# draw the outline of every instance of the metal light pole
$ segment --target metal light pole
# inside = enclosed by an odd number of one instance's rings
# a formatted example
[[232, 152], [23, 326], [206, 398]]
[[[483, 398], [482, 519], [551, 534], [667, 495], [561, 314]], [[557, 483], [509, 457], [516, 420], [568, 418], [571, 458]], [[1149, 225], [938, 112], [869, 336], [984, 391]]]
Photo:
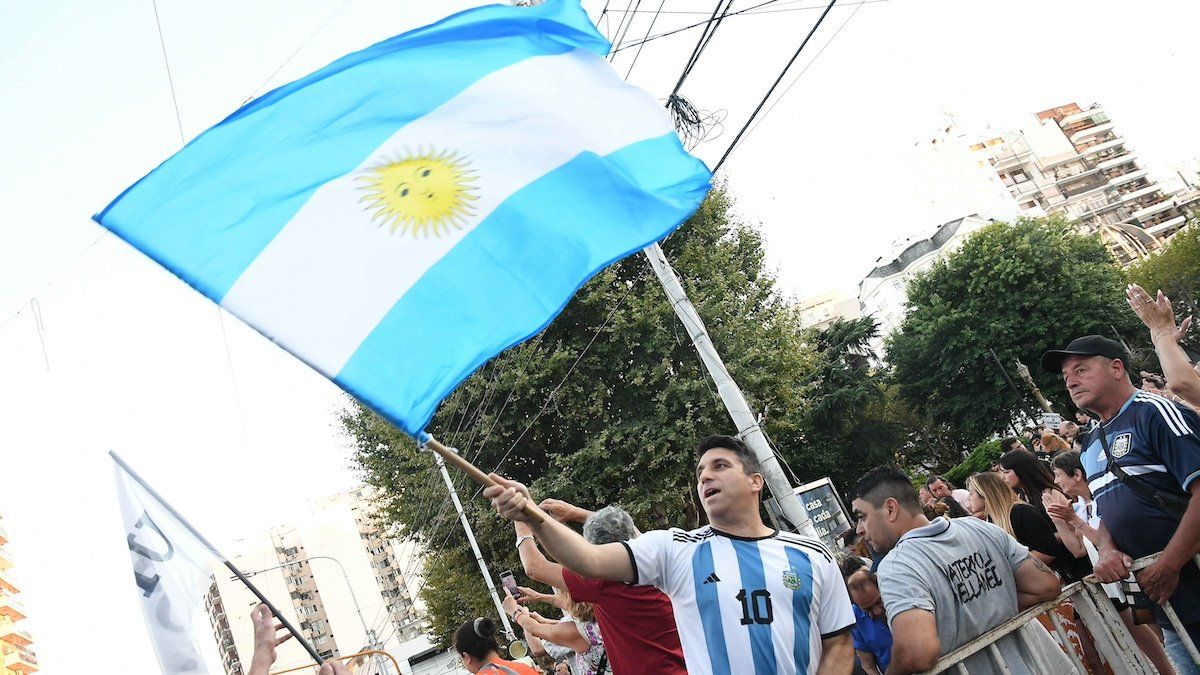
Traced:
[[703, 322], [688, 298], [679, 280], [659, 244], [655, 243], [643, 249], [672, 306], [688, 333], [701, 359], [717, 387], [717, 391], [734, 423], [738, 435], [754, 453], [760, 464], [765, 481], [786, 519], [795, 527], [797, 532], [813, 537], [817, 534], [799, 499], [794, 496], [793, 488], [744, 396], [725, 366], [709, 336]]
[[[283, 568], [298, 563], [321, 559], [331, 561], [337, 565], [345, 581], [362, 627], [365, 637], [368, 641], [367, 647], [372, 650], [377, 649], [381, 646], [373, 629], [369, 629], [347, 573], [340, 561], [331, 556], [315, 555], [278, 565], [254, 571], [249, 571], [245, 573], [248, 578], [257, 574]], [[372, 659], [379, 659], [380, 672], [386, 675], [390, 675], [390, 669], [387, 664], [387, 660], [375, 655]]]
[[[443, 478], [469, 543], [502, 623], [507, 637], [511, 641], [516, 640], [516, 635], [503, 608], [498, 593], [495, 588], [486, 563], [479, 548], [463, 509], [456, 489], [447, 470], [441, 455], [434, 451], [433, 455], [439, 470]], [[456, 453], [457, 449], [449, 448]]]

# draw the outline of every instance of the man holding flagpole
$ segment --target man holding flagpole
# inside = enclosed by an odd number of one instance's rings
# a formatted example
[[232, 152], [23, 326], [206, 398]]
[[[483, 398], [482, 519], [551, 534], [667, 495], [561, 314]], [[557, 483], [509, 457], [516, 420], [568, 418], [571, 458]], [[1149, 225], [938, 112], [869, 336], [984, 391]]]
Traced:
[[847, 675], [852, 670], [853, 652], [850, 631], [855, 623], [848, 594], [832, 555], [819, 541], [773, 529], [763, 523], [759, 506], [764, 480], [755, 455], [737, 438], [713, 435], [699, 442], [696, 472], [697, 490], [710, 524], [689, 532], [679, 529], [652, 531], [630, 541], [595, 545], [555, 519], [542, 516], [522, 484], [491, 474], [496, 484], [483, 491], [501, 516], [528, 524], [537, 538], [558, 561], [583, 577], [657, 586], [671, 598], [689, 674], [728, 674], [751, 663], [756, 673]]

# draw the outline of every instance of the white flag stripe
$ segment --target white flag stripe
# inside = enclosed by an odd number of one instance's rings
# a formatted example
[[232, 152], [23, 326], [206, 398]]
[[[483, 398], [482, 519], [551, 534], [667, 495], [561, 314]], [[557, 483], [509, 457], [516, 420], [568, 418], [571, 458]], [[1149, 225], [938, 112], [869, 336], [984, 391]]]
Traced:
[[[531, 58], [488, 75], [445, 104], [399, 130], [353, 172], [321, 187], [238, 279], [221, 304], [268, 334], [288, 337], [281, 342], [327, 376], [334, 377], [375, 326], [418, 279], [510, 195], [586, 151], [604, 155], [639, 141], [661, 136], [673, 130], [668, 117], [648, 95], [621, 82], [604, 60], [589, 52], [578, 50], [562, 55]], [[459, 154], [476, 174], [474, 212], [462, 229], [453, 229], [439, 237], [413, 238], [372, 222], [362, 198], [362, 171], [386, 161], [429, 149]]]

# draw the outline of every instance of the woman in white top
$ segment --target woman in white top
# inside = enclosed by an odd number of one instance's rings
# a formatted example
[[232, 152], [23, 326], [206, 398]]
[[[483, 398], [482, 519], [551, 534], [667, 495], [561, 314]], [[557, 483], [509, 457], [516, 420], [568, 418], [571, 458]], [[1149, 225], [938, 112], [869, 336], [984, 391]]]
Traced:
[[[1078, 450], [1057, 455], [1051, 462], [1055, 483], [1066, 495], [1075, 499], [1074, 505], [1070, 503], [1058, 492], [1047, 492], [1043, 498], [1043, 503], [1057, 529], [1062, 542], [1073, 554], [1080, 556], [1085, 550], [1094, 565], [1097, 561], [1099, 536], [1097, 530], [1100, 520], [1085, 474]], [[1125, 625], [1145, 655], [1150, 659], [1161, 675], [1171, 675], [1175, 673], [1162, 644], [1147, 625], [1140, 625], [1133, 622], [1132, 611], [1124, 602], [1124, 594], [1117, 584], [1102, 584], [1106, 593], [1113, 600]]]

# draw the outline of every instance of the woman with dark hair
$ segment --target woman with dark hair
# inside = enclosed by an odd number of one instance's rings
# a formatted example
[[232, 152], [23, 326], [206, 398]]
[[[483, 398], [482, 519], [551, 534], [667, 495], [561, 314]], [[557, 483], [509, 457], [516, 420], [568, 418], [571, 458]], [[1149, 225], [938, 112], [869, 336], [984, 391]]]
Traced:
[[504, 675], [538, 675], [536, 670], [524, 664], [503, 660], [498, 655], [499, 646], [496, 640], [498, 629], [496, 622], [490, 618], [481, 617], [464, 622], [455, 632], [453, 638], [453, 649], [459, 653], [464, 667], [471, 673], [496, 673]]
[[1049, 517], [1043, 505], [1043, 494], [1048, 491], [1054, 492], [1059, 490], [1054, 482], [1054, 476], [1048, 465], [1040, 460], [1031, 452], [1020, 450], [1015, 450], [1002, 454], [998, 462], [1002, 469], [999, 475], [1008, 486], [1027, 503], [1033, 506], [1049, 523]]

